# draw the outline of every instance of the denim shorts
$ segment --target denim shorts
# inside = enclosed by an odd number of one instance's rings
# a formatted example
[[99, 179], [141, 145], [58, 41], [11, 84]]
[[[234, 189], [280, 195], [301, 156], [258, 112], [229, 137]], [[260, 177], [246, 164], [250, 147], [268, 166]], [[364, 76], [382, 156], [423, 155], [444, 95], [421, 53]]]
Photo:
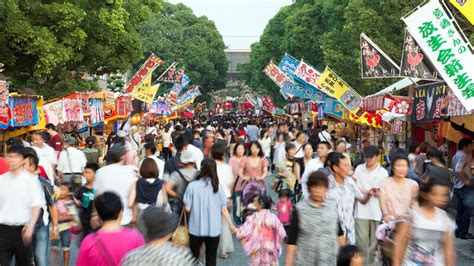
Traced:
[[60, 247], [69, 249], [71, 241], [70, 238], [70, 229], [59, 232], [59, 239], [57, 240], [52, 241], [52, 246], [56, 247]]

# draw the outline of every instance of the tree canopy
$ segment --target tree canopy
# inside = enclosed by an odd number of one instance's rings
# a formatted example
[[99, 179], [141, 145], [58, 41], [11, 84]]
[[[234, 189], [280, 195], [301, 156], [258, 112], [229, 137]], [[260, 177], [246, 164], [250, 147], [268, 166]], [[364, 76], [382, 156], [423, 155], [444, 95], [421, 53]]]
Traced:
[[5, 73], [10, 79], [13, 88], [22, 88], [29, 87], [47, 98], [56, 97], [72, 91], [82, 91], [96, 88], [97, 84], [94, 80], [83, 80], [84, 74], [98, 74], [111, 73], [128, 69], [132, 63], [137, 62], [143, 56], [141, 46], [142, 42], [137, 30], [140, 24], [160, 8], [162, 0], [64, 0], [34, 1], [6, 0], [0, 2], [0, 57], [5, 66]]
[[[327, 65], [333, 70], [351, 86], [362, 95], [372, 94], [398, 79], [361, 79], [359, 37], [363, 31], [386, 53], [397, 63], [400, 62], [403, 46], [403, 41], [405, 25], [400, 18], [424, 1], [422, 0], [379, 1], [371, 0], [296, 0], [290, 5], [282, 8], [268, 23], [259, 41], [251, 45], [251, 62], [239, 66], [245, 73], [246, 83], [258, 91], [263, 92], [274, 92], [280, 90], [265, 75], [262, 70], [272, 58], [277, 64], [285, 52], [289, 53], [299, 59], [303, 58], [321, 71]], [[470, 33], [470, 39], [474, 41], [474, 34]]]
[[202, 92], [206, 93], [216, 89], [220, 89], [224, 87], [226, 83], [226, 75], [228, 67], [228, 63], [224, 52], [225, 46], [223, 40], [214, 23], [204, 16], [196, 17], [190, 8], [182, 4], [175, 5], [170, 3], [164, 2], [162, 11], [155, 14], [140, 27], [139, 32], [143, 40], [143, 51], [146, 53], [153, 52], [161, 58], [165, 60], [165, 64], [159, 70], [164, 70], [174, 61], [178, 64], [178, 68], [185, 67], [185, 72], [191, 79], [192, 83], [200, 86]]

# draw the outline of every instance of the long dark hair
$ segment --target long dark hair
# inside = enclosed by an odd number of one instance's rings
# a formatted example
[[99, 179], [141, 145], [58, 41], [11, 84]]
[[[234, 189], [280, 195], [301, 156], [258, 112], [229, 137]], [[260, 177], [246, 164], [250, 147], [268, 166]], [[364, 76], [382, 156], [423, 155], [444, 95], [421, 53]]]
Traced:
[[198, 181], [200, 179], [204, 179], [208, 178], [210, 181], [213, 188], [213, 193], [217, 193], [219, 189], [219, 181], [217, 173], [216, 161], [215, 160], [210, 158], [207, 158], [202, 161], [201, 166], [201, 170], [199, 176], [197, 177]]
[[252, 155], [251, 148], [254, 145], [256, 145], [259, 150], [258, 156], [260, 157], [264, 157], [263, 149], [262, 148], [261, 144], [257, 141], [252, 141], [249, 146], [248, 151], [248, 156], [251, 156]]

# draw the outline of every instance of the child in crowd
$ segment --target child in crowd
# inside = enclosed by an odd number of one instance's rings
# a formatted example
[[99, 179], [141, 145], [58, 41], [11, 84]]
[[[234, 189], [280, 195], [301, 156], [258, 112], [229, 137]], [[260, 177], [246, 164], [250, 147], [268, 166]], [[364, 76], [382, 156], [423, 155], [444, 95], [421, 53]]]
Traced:
[[363, 266], [364, 264], [364, 257], [361, 251], [357, 246], [351, 245], [342, 246], [338, 254], [337, 261], [337, 266]]
[[279, 221], [277, 216], [271, 212], [272, 199], [269, 196], [257, 195], [253, 199], [253, 205], [256, 207], [257, 211], [248, 217], [243, 225], [239, 227], [236, 235], [241, 242], [244, 251], [249, 258], [249, 265], [274, 265], [278, 262], [278, 258], [281, 254], [282, 250], [282, 243], [286, 236], [282, 223]]
[[[64, 265], [69, 265], [70, 247], [71, 240], [70, 231], [71, 227], [74, 226], [76, 220], [77, 212], [74, 201], [72, 199], [71, 184], [68, 182], [64, 182], [60, 184], [60, 195], [59, 199], [56, 203], [58, 214], [59, 226], [59, 233], [60, 239], [59, 239], [63, 252]], [[57, 242], [53, 244], [55, 247], [59, 247], [59, 243]]]
[[288, 192], [286, 189], [282, 189], [279, 193], [279, 200], [276, 205], [276, 209], [278, 213], [278, 217], [280, 221], [283, 225], [285, 229], [287, 235], [288, 235], [290, 224], [292, 205], [291, 201], [289, 201], [288, 196]]
[[99, 168], [100, 168], [98, 164], [92, 163], [86, 165], [83, 173], [86, 180], [86, 184], [80, 188], [74, 198], [76, 205], [80, 207], [79, 217], [82, 227], [82, 239], [89, 234], [93, 232], [90, 222], [93, 208], [93, 202], [96, 191], [93, 187], [94, 180], [95, 178], [95, 174]]

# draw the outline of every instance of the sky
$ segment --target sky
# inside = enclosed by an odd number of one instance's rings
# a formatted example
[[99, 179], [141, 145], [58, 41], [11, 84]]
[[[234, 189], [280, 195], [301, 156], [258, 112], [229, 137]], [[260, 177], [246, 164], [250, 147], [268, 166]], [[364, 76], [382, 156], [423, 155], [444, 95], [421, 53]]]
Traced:
[[168, 0], [172, 4], [182, 3], [191, 8], [196, 16], [205, 16], [214, 21], [217, 28], [223, 37], [224, 42], [229, 49], [250, 49], [251, 44], [258, 41], [260, 36], [269, 20], [279, 11], [281, 7], [291, 4], [293, 0]]

